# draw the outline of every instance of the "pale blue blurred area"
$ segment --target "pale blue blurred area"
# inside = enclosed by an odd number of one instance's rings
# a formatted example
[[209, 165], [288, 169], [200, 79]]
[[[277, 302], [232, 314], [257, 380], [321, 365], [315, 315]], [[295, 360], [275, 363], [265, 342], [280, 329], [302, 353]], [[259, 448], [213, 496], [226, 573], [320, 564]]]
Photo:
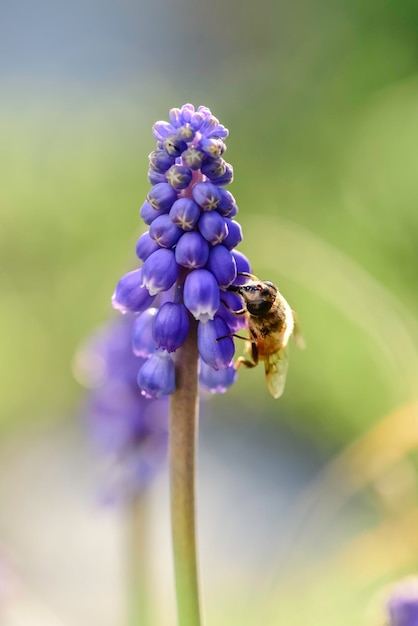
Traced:
[[167, 81], [167, 86], [177, 91], [192, 87], [210, 91], [208, 84], [222, 81], [227, 89], [227, 72], [233, 67], [245, 67], [252, 58], [265, 57], [273, 43], [272, 21], [275, 11], [274, 2], [267, 2], [257, 7], [247, 7], [245, 20], [235, 15], [233, 3], [228, 7], [219, 2], [200, 6], [187, 0], [176, 2], [115, 2], [90, 0], [86, 2], [6, 2], [2, 8], [0, 31], [0, 66], [4, 79], [55, 82], [92, 89], [106, 86], [121, 89], [132, 83], [139, 85]]

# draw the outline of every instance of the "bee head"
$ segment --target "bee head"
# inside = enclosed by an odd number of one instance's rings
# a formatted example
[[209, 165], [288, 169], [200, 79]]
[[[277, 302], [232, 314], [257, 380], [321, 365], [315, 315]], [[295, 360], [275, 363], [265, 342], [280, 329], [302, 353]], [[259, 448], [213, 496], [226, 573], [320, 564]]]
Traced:
[[244, 300], [248, 311], [251, 315], [260, 316], [267, 314], [271, 308], [276, 298], [277, 292], [278, 291], [275, 285], [269, 281], [256, 281], [252, 280], [243, 285], [231, 285], [228, 290], [238, 293]]

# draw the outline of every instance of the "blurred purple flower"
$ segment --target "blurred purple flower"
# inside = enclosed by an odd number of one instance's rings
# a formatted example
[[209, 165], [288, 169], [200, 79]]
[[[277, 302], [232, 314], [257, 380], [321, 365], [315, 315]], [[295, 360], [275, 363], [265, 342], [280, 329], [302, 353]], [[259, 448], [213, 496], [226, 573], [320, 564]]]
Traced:
[[393, 588], [387, 604], [387, 609], [389, 620], [388, 626], [418, 626], [418, 577], [410, 577], [396, 584]]
[[[100, 453], [105, 460], [107, 470], [105, 478], [105, 492], [111, 497], [127, 497], [144, 489], [157, 472], [166, 463], [168, 434], [168, 408], [166, 399], [146, 399], [137, 384], [138, 370], [147, 360], [134, 355], [132, 348], [132, 340], [134, 328], [144, 315], [139, 317], [128, 315], [117, 319], [101, 329], [81, 348], [76, 356], [74, 368], [76, 378], [90, 390], [86, 402], [86, 410], [93, 439]], [[153, 314], [149, 315], [145, 312], [147, 322], [143, 326], [148, 326]], [[144, 341], [142, 345], [146, 346], [148, 342]]]
[[[236, 272], [250, 271], [250, 263], [244, 255], [233, 250], [242, 241], [242, 229], [234, 218], [238, 211], [233, 194], [222, 188], [233, 180], [233, 168], [223, 158], [228, 131], [211, 113], [207, 107], [194, 108], [190, 103], [178, 109], [170, 109], [169, 122], [161, 121], [154, 123], [153, 132], [158, 147], [149, 155], [148, 180], [152, 186], [139, 213], [149, 229], [137, 242], [137, 255], [143, 262], [142, 269], [131, 272], [120, 280], [112, 299], [113, 306], [123, 312], [142, 313], [151, 306], [159, 308], [158, 300], [170, 293], [164, 300], [172, 305], [163, 312], [141, 322], [136, 328], [134, 344], [136, 353], [145, 356], [144, 347], [152, 346], [152, 336], [163, 351], [150, 353], [148, 363], [137, 363], [138, 383], [144, 395], [155, 397], [172, 394], [175, 389], [174, 362], [171, 355], [186, 341], [190, 318], [198, 321], [199, 353], [206, 366], [201, 368], [202, 383], [209, 391], [222, 393], [236, 380], [230, 367], [235, 345], [230, 337], [217, 343], [218, 331], [224, 336], [233, 333], [240, 325], [228, 308], [231, 299], [226, 289], [242, 280]], [[226, 375], [214, 374], [220, 369], [227, 369]], [[142, 328], [147, 337], [141, 337]]]

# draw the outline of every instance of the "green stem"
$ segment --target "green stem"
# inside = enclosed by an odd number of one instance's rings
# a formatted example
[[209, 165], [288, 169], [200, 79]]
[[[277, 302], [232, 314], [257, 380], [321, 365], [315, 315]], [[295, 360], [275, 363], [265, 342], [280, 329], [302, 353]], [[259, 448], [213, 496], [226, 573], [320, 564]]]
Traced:
[[183, 345], [176, 353], [176, 392], [171, 396], [169, 461], [170, 469], [171, 513], [173, 552], [178, 619], [178, 626], [201, 626], [198, 579], [195, 521], [195, 465], [198, 422], [198, 376], [197, 323], [192, 320], [188, 337]]
[[127, 506], [127, 551], [128, 573], [128, 626], [153, 626], [153, 621], [151, 611], [151, 587], [150, 580], [151, 576], [148, 546], [149, 542], [149, 517], [147, 492], [133, 496]]

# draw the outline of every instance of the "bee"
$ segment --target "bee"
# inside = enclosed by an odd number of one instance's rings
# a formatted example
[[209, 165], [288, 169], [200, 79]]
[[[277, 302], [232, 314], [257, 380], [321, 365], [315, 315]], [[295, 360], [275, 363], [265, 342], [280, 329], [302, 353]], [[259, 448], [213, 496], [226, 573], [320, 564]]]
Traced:
[[251, 279], [242, 285], [232, 285], [228, 287], [229, 291], [237, 293], [242, 299], [245, 306], [241, 310], [231, 311], [236, 315], [246, 315], [249, 339], [234, 334], [228, 335], [247, 340], [245, 351], [249, 355], [238, 357], [235, 366], [236, 370], [242, 365], [248, 368], [254, 368], [260, 360], [264, 360], [267, 387], [272, 396], [277, 399], [283, 394], [288, 367], [287, 347], [290, 338], [293, 334], [300, 348], [304, 348], [304, 342], [300, 332], [296, 316], [286, 300], [275, 285], [269, 281], [262, 281], [252, 274], [243, 272], [238, 274]]

